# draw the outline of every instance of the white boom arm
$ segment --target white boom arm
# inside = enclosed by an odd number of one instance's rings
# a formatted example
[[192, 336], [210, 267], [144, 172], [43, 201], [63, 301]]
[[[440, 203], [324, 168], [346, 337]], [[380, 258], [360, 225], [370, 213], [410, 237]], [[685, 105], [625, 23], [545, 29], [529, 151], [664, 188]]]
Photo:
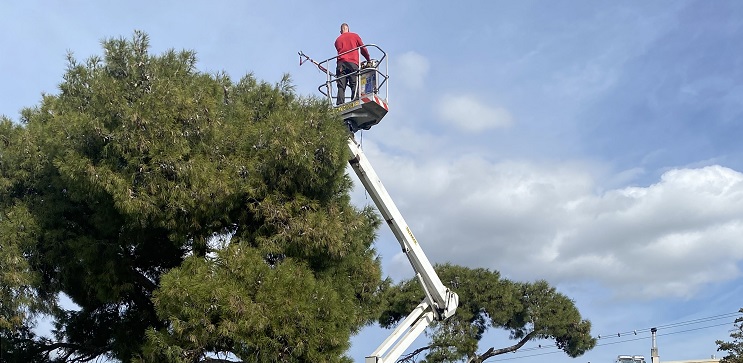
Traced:
[[454, 314], [458, 305], [458, 295], [443, 284], [389, 195], [355, 139], [351, 136], [348, 141], [352, 156], [349, 162], [400, 244], [403, 251], [407, 256], [424, 290], [426, 297], [397, 327], [394, 331], [372, 354], [365, 359], [365, 363], [388, 363], [396, 361], [432, 321], [446, 319]]

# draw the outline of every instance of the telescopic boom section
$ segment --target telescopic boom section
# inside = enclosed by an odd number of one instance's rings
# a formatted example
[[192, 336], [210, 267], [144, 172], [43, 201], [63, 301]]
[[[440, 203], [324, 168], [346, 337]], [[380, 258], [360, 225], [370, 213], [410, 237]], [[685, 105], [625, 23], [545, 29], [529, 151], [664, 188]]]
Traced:
[[[365, 363], [394, 363], [424, 330], [434, 321], [447, 319], [455, 313], [459, 302], [458, 295], [443, 284], [369, 162], [351, 133], [348, 143], [352, 156], [349, 162], [385, 220], [389, 225], [409, 260], [424, 290], [425, 298], [396, 328], [393, 332], [370, 356], [366, 357]], [[351, 74], [335, 75], [328, 70], [330, 63], [338, 60], [336, 56], [318, 63], [300, 51], [300, 65], [306, 61], [310, 61], [326, 74], [326, 81], [318, 89], [340, 114], [352, 133], [362, 129], [367, 130], [379, 123], [388, 111], [388, 92], [387, 55], [379, 46], [372, 44], [362, 46], [379, 53], [379, 58], [362, 66], [360, 70]], [[340, 77], [356, 77], [358, 99], [337, 105], [333, 105], [338, 91], [333, 87]], [[350, 51], [360, 52], [361, 46]]]
[[391, 336], [384, 341], [371, 356], [367, 357], [365, 363], [384, 363], [396, 361], [431, 322], [448, 318], [454, 314], [458, 305], [458, 295], [443, 284], [413, 234], [355, 139], [351, 136], [347, 142], [353, 155], [349, 162], [400, 244], [423, 287], [426, 297], [403, 322], [399, 324]]

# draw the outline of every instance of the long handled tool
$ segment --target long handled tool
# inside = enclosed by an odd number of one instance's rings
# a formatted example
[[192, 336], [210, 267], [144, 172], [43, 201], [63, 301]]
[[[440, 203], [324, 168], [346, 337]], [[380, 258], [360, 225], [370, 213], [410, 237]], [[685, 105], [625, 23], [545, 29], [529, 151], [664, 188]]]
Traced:
[[326, 68], [305, 54], [301, 51], [298, 52], [298, 53], [300, 57], [300, 67], [304, 62], [309, 61], [314, 64], [322, 71], [334, 77], [335, 77], [335, 74], [331, 72]]

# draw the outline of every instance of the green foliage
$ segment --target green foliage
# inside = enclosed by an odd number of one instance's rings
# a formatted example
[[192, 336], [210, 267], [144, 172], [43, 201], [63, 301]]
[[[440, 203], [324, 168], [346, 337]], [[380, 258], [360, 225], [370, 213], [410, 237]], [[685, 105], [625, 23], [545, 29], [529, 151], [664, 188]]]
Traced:
[[39, 363], [52, 361], [47, 355], [37, 351], [36, 346], [37, 338], [30, 328], [22, 324], [11, 329], [2, 328], [2, 334], [0, 334], [0, 356], [5, 363]]
[[[471, 361], [481, 361], [491, 356], [516, 350], [527, 341], [533, 339], [550, 339], [569, 356], [578, 357], [595, 346], [595, 339], [590, 336], [590, 322], [582, 319], [573, 302], [543, 281], [531, 283], [515, 283], [501, 278], [498, 272], [479, 268], [473, 269], [447, 264], [435, 268], [441, 279], [460, 295], [460, 305], [455, 315], [445, 321], [437, 323], [431, 334], [431, 339], [425, 361], [434, 362], [458, 361], [467, 357]], [[389, 306], [381, 313], [380, 324], [389, 328], [406, 316], [424, 297], [416, 279], [412, 279], [393, 286], [387, 292]], [[480, 355], [476, 353], [483, 335], [490, 327], [510, 331], [511, 339], [520, 340], [516, 345], [497, 350], [493, 348]]]
[[265, 264], [263, 256], [253, 249], [244, 249], [236, 244], [221, 251], [213, 263], [191, 256], [182, 266], [163, 277], [162, 286], [155, 298], [159, 313], [170, 318], [170, 331], [152, 331], [146, 356], [152, 361], [170, 360], [188, 362], [207, 352], [231, 351], [245, 361], [271, 362], [278, 361], [338, 361], [348, 347], [349, 327], [359, 325], [352, 315], [337, 307], [353, 304], [353, 296], [344, 296], [344, 291], [334, 286], [332, 280], [316, 278], [307, 266], [294, 259], [288, 259], [274, 267]]
[[34, 288], [38, 282], [38, 276], [33, 272], [24, 256], [28, 251], [36, 233], [33, 219], [22, 206], [3, 207], [3, 214], [0, 218], [0, 274], [0, 299], [3, 303], [0, 307], [0, 329], [17, 329], [36, 312], [42, 309], [44, 305], [35, 292]]
[[40, 281], [40, 275], [33, 270], [27, 258], [33, 249], [35, 239], [40, 233], [34, 217], [25, 205], [19, 202], [17, 198], [27, 192], [20, 186], [33, 175], [33, 161], [28, 160], [27, 155], [32, 154], [32, 147], [22, 127], [13, 124], [10, 120], [3, 118], [0, 122], [0, 196], [0, 243], [0, 354], [7, 362], [34, 362], [44, 358], [31, 348], [35, 337], [25, 324], [33, 319], [40, 313], [51, 313], [56, 305], [54, 299], [47, 296], [41, 296], [36, 289]]
[[[727, 355], [720, 360], [721, 363], [743, 363], [743, 317], [739, 317], [734, 322], [735, 329], [731, 332], [730, 336], [733, 340], [729, 342], [719, 340], [715, 341], [718, 346], [718, 351], [727, 352]], [[738, 311], [743, 314], [743, 307]]]
[[[357, 210], [350, 203], [351, 182], [346, 172], [348, 132], [325, 102], [295, 96], [288, 76], [274, 86], [247, 76], [235, 84], [226, 75], [198, 73], [194, 52], [172, 50], [157, 56], [149, 54], [148, 36], [137, 31], [132, 39], [110, 39], [103, 42], [104, 54], [81, 63], [71, 56], [58, 96], [46, 95], [38, 107], [22, 110], [22, 127], [5, 120], [0, 123], [0, 250], [3, 327], [31, 326], [30, 313], [40, 309], [53, 314], [58, 326], [55, 337], [60, 346], [31, 335], [25, 341], [35, 343], [34, 352], [55, 349], [80, 362], [103, 355], [122, 361], [194, 361], [211, 352], [231, 352], [248, 360], [341, 360], [352, 334], [376, 318], [381, 272], [372, 244], [379, 219], [371, 210]], [[53, 301], [60, 292], [70, 297], [80, 310], [55, 311]]]
[[[0, 217], [0, 299], [3, 303], [0, 307], [0, 330], [16, 329], [22, 325], [23, 321], [28, 319], [28, 311], [24, 308], [34, 302], [33, 286], [35, 277], [30, 270], [28, 263], [24, 258], [24, 252], [33, 238], [34, 228], [33, 221], [25, 210], [20, 206], [15, 205], [12, 200], [3, 198], [0, 202], [3, 212]], [[0, 156], [0, 189], [6, 193], [13, 187], [13, 181], [16, 177], [18, 161], [3, 152]], [[0, 142], [4, 149], [18, 146], [20, 129], [14, 126], [9, 120], [3, 118], [0, 122]]]

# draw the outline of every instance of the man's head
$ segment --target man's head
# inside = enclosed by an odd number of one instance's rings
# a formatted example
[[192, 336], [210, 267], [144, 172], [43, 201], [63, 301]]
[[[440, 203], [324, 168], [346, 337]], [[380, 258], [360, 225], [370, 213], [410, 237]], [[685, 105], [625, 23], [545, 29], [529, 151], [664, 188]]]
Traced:
[[349, 32], [349, 27], [347, 23], [343, 23], [341, 26], [340, 31], [341, 34], [348, 32]]

